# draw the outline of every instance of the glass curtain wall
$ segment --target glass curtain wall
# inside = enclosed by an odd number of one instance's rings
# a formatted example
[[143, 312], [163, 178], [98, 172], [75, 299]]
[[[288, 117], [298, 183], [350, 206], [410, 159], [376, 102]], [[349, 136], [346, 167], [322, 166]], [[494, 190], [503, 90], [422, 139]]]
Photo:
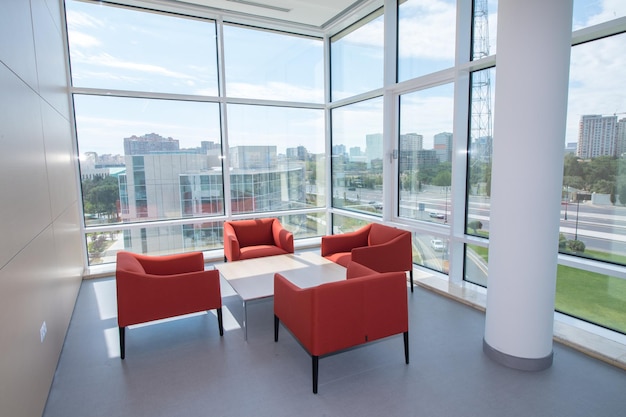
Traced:
[[[324, 103], [324, 55], [322, 39], [191, 18], [71, 0], [67, 2], [69, 41], [87, 240], [92, 263], [107, 262], [118, 247], [152, 254], [221, 247], [221, 223], [225, 218], [275, 214], [300, 238], [325, 234], [328, 208], [332, 214], [334, 234], [350, 231], [372, 221], [390, 221], [413, 232], [415, 263], [436, 272], [462, 274], [462, 279], [488, 288], [488, 260], [491, 164], [496, 76], [496, 40], [497, 0], [439, 1], [426, 4], [417, 0], [398, 1], [397, 34], [385, 30], [383, 9], [330, 36], [330, 103]], [[625, 218], [626, 91], [621, 86], [626, 7], [623, 3], [575, 0], [567, 130], [563, 141], [565, 165], [562, 197], [556, 303], [557, 311], [621, 332], [626, 332]], [[384, 68], [397, 68], [396, 83], [384, 85]], [[397, 36], [397, 56], [384, 53], [389, 36]], [[384, 187], [393, 187], [395, 201], [385, 199]], [[325, 126], [331, 131], [330, 149], [326, 149]], [[468, 30], [456, 21], [466, 18], [473, 22]], [[218, 54], [218, 41], [224, 42], [223, 55]], [[323, 120], [326, 108], [331, 120]]]
[[[326, 230], [320, 218], [325, 201], [323, 42], [321, 38], [299, 36], [233, 25], [223, 25], [225, 75], [219, 71], [217, 25], [213, 20], [106, 5], [94, 1], [66, 1], [68, 34], [87, 246], [90, 265], [115, 261], [116, 250], [124, 249], [142, 253], [158, 254], [222, 248], [222, 219], [232, 216], [297, 210], [301, 213], [279, 216], [297, 238], [318, 236]], [[224, 179], [224, 168], [231, 174]]]
[[[625, 27], [612, 24], [615, 19], [626, 16], [626, 4], [619, 2], [602, 2], [574, 0], [574, 44], [571, 51], [570, 84], [565, 147], [560, 228], [559, 251], [568, 262], [558, 266], [556, 304], [556, 310], [626, 334], [626, 280], [622, 268], [626, 263], [626, 207], [626, 89], [620, 81], [626, 58], [622, 51], [626, 38]], [[584, 28], [592, 35], [577, 36], [576, 30]], [[594, 30], [601, 23], [611, 29]]]

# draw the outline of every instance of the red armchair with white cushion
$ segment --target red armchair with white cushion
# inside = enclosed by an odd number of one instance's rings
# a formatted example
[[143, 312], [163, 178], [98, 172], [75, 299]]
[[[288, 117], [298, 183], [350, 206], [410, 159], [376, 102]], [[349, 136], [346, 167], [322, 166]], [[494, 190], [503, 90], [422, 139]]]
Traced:
[[312, 357], [312, 375], [313, 393], [317, 393], [319, 358], [332, 353], [400, 333], [404, 333], [404, 344], [405, 362], [409, 364], [408, 327], [408, 312], [406, 286], [406, 274], [402, 272], [379, 273], [359, 264], [351, 262], [348, 267], [346, 280], [323, 284], [319, 286], [308, 288], [299, 288], [278, 272], [274, 277], [274, 289], [275, 341], [278, 341], [279, 326], [281, 322], [293, 335]]
[[121, 360], [125, 358], [125, 330], [127, 326], [192, 313], [217, 309], [218, 323], [220, 336], [223, 336], [222, 305], [219, 270], [204, 270], [204, 258], [202, 253], [198, 252], [161, 256], [147, 256], [120, 250], [117, 254], [116, 275], [117, 302]]
[[326, 258], [345, 267], [353, 260], [378, 272], [409, 271], [411, 288], [413, 293], [413, 266], [411, 233], [408, 231], [375, 223], [367, 225], [356, 231], [342, 234], [323, 236], [321, 242], [321, 255]]
[[229, 221], [225, 221], [223, 226], [224, 246], [224, 255], [225, 261], [232, 261], [284, 254], [294, 253], [293, 234], [283, 227], [277, 218], [264, 218], [260, 219]]

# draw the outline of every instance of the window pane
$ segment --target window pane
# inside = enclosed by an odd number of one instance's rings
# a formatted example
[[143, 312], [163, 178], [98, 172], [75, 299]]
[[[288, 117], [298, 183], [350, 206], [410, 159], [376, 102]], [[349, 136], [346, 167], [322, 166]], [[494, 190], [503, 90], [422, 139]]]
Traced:
[[283, 226], [294, 234], [294, 239], [299, 239], [317, 237], [326, 235], [326, 212], [317, 212], [315, 213], [300, 214], [280, 216], [278, 218]]
[[566, 139], [568, 151], [565, 155], [561, 213], [561, 252], [622, 264], [626, 264], [626, 235], [623, 225], [623, 211], [626, 204], [626, 121], [626, 86], [621, 82], [626, 59], [622, 51], [626, 38], [625, 33], [572, 47], [571, 58], [569, 98]]
[[333, 224], [332, 234], [339, 234], [351, 232], [355, 231], [371, 223], [371, 222], [365, 220], [334, 214], [332, 216], [332, 226]]
[[468, 159], [467, 200], [466, 233], [478, 236], [488, 236], [490, 209], [490, 198], [492, 155], [493, 138], [492, 134], [495, 85], [495, 67], [471, 73], [471, 100], [470, 133]]
[[398, 11], [399, 18], [398, 27], [398, 80], [402, 81], [454, 66], [455, 44], [456, 10], [456, 0], [436, 0], [432, 2], [425, 2], [421, 0], [408, 0], [400, 4]]
[[453, 129], [453, 83], [400, 96], [399, 176], [399, 216], [414, 219], [442, 223], [446, 223], [451, 206], [451, 170]]
[[465, 245], [465, 256], [464, 267], [465, 271], [464, 276], [464, 280], [487, 288], [488, 278], [488, 248], [476, 245], [467, 245]]
[[79, 1], [67, 1], [67, 20], [73, 85], [79, 87], [218, 96], [216, 40], [216, 27], [213, 21], [178, 17], [173, 16]]
[[332, 173], [333, 207], [342, 208], [382, 216], [383, 146], [383, 101], [381, 97], [334, 109], [331, 114], [332, 126]]
[[626, 333], [626, 280], [611, 276], [585, 271], [567, 266], [559, 265], [557, 273], [557, 283], [555, 305], [557, 311], [582, 319], [619, 332]]
[[573, 25], [573, 30], [576, 30], [626, 16], [626, 2], [619, 0], [610, 1], [590, 0], [574, 0]]
[[331, 76], [332, 100], [334, 101], [383, 87], [384, 51], [384, 17], [381, 10], [334, 36], [331, 40]]
[[476, 60], [496, 53], [496, 35], [497, 12], [498, 0], [474, 0], [473, 8], [472, 45], [472, 60]]
[[76, 95], [74, 99], [81, 174], [83, 200], [86, 225], [108, 223], [166, 219], [223, 214], [223, 190], [221, 178], [221, 143], [218, 105], [213, 103]]
[[238, 26], [224, 25], [224, 41], [226, 92], [229, 97], [242, 97], [249, 98], [322, 103], [324, 99], [324, 85], [323, 44], [322, 39], [291, 35], [263, 30], [256, 30]]
[[324, 146], [324, 115], [322, 110], [263, 106], [239, 105], [228, 105], [229, 138], [229, 154], [232, 210], [234, 214], [320, 207], [325, 205], [324, 188], [325, 171]]
[[449, 270], [448, 249], [448, 240], [439, 237], [421, 233], [413, 233], [412, 239], [413, 247], [413, 263], [447, 274]]

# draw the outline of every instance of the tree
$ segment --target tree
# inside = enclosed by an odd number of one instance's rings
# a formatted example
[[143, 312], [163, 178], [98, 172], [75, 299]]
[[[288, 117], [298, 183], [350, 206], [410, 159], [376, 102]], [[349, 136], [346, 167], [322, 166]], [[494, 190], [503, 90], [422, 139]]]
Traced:
[[82, 183], [85, 212], [96, 214], [105, 214], [110, 217], [117, 214], [117, 203], [119, 199], [119, 189], [117, 177], [108, 176], [103, 178], [99, 177], [92, 179], [84, 180]]
[[450, 171], [439, 171], [432, 181], [432, 184], [436, 186], [446, 186], [446, 187], [451, 185], [451, 175]]

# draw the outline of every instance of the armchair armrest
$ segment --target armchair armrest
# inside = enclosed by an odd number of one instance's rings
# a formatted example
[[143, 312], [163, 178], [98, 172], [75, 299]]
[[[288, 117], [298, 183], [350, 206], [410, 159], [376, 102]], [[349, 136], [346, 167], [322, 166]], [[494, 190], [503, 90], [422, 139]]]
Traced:
[[218, 308], [221, 307], [221, 297], [219, 275], [219, 270], [210, 270], [185, 273], [167, 276], [155, 275], [124, 271], [117, 271], [117, 287], [118, 325], [121, 327], [169, 317]]
[[279, 221], [275, 220], [272, 224], [272, 233], [275, 244], [282, 249], [289, 253], [294, 253], [294, 249], [293, 234], [283, 227]]
[[311, 321], [312, 307], [312, 288], [304, 289], [299, 288], [279, 273], [275, 273], [274, 278], [274, 313], [304, 346], [309, 350], [312, 343], [312, 325]]
[[321, 256], [327, 256], [341, 252], [349, 252], [354, 248], [368, 245], [368, 239], [370, 224], [356, 231], [342, 234], [323, 236], [321, 242]]
[[223, 226], [224, 242], [224, 254], [226, 258], [230, 261], [239, 260], [241, 255], [240, 245], [233, 227], [225, 221]]
[[379, 272], [408, 271], [412, 269], [412, 250], [410, 234], [409, 233], [398, 236], [386, 243], [372, 246], [359, 247], [352, 250], [352, 261], [354, 261]]

